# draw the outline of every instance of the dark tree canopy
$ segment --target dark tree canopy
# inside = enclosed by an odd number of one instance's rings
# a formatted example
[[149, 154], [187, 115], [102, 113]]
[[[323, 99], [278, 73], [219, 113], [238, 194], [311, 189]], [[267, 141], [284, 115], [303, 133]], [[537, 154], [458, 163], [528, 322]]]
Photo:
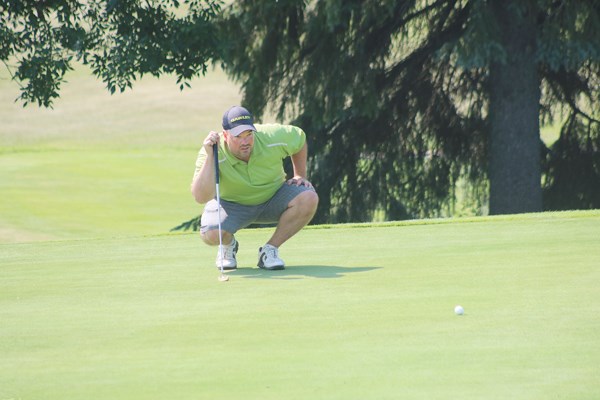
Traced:
[[[223, 25], [224, 37], [237, 37], [225, 54], [228, 69], [244, 83], [245, 103], [259, 114], [271, 107], [284, 119], [291, 117], [311, 132], [312, 176], [321, 196], [320, 221], [346, 221], [369, 220], [381, 212], [389, 219], [435, 216], [452, 206], [457, 183], [466, 180], [475, 205], [486, 204], [489, 184], [491, 213], [538, 211], [542, 210], [542, 152], [548, 157], [544, 173], [546, 194], [559, 182], [551, 175], [561, 164], [551, 160], [558, 152], [544, 151], [539, 134], [539, 120], [558, 121], [560, 109], [578, 122], [564, 127], [560, 140], [567, 136], [580, 145], [589, 141], [590, 152], [598, 148], [598, 63], [600, 59], [600, 21], [597, 1], [501, 1], [497, 0], [445, 1], [279, 1], [265, 5], [250, 1], [235, 2]], [[588, 190], [597, 193], [600, 175], [586, 172]], [[557, 204], [547, 199], [544, 207], [553, 209]], [[581, 137], [579, 125], [586, 127], [589, 133]], [[586, 164], [598, 170], [597, 159]]]

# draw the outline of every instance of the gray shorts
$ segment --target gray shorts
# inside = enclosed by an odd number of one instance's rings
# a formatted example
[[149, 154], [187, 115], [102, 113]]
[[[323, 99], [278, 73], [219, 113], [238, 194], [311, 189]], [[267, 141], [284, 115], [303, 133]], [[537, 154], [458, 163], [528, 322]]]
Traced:
[[[284, 182], [280, 188], [271, 199], [262, 204], [253, 206], [243, 205], [221, 199], [221, 211], [220, 213], [222, 230], [233, 234], [239, 230], [253, 224], [269, 224], [278, 222], [280, 217], [287, 208], [289, 203], [296, 197], [303, 192], [309, 190], [314, 192], [314, 189], [303, 186], [289, 185]], [[218, 207], [216, 198], [206, 203], [201, 219], [201, 232], [204, 233], [210, 230], [218, 229]]]

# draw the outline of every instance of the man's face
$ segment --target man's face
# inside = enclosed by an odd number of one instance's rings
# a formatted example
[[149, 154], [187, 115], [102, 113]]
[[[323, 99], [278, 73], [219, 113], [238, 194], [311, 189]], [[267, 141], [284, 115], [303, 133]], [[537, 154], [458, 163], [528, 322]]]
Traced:
[[244, 161], [248, 162], [254, 145], [254, 133], [251, 129], [243, 132], [237, 136], [230, 135], [228, 131], [226, 131], [225, 138], [230, 152], [237, 158]]

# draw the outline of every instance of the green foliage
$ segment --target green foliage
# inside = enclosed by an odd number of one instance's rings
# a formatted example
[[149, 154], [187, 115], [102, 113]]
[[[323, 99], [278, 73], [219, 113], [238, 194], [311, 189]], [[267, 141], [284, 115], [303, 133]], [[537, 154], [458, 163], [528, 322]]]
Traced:
[[484, 205], [486, 199], [489, 135], [489, 66], [493, 63], [519, 62], [510, 58], [505, 46], [504, 31], [493, 7], [509, 7], [514, 15], [535, 24], [537, 46], [535, 53], [541, 80], [536, 84], [543, 88], [541, 118], [548, 123], [560, 117], [560, 105], [580, 112], [592, 120], [598, 111], [598, 50], [600, 46], [598, 10], [593, 1], [570, 1], [557, 3], [549, 1], [504, 2], [489, 0], [453, 1], [338, 1], [279, 1], [266, 6], [250, 1], [239, 1], [226, 11], [221, 36], [238, 38], [224, 55], [227, 68], [243, 85], [246, 104], [259, 115], [272, 108], [281, 119], [293, 119], [310, 133], [312, 180], [322, 197], [316, 221], [366, 221], [382, 213], [385, 219], [438, 216], [453, 206], [458, 182], [468, 182], [467, 192], [476, 194], [475, 204]]
[[217, 0], [198, 1], [152, 0], [141, 2], [134, 0], [108, 0], [87, 2], [71, 0], [29, 1], [1, 0], [0, 5], [0, 58], [14, 73], [12, 78], [22, 85], [20, 98], [26, 106], [31, 101], [47, 108], [58, 97], [61, 83], [75, 58], [92, 67], [94, 74], [102, 79], [111, 93], [131, 87], [134, 81], [145, 74], [157, 76], [168, 73], [176, 74], [181, 89], [189, 85], [189, 79], [205, 73], [209, 61], [218, 57], [218, 38], [213, 34], [212, 21], [221, 8], [221, 2]]
[[546, 170], [547, 179], [544, 185], [545, 197], [544, 209], [549, 210], [562, 210], [582, 208], [597, 208], [600, 203], [600, 122], [585, 122], [574, 114], [567, 120], [560, 137], [548, 151], [544, 165]]
[[[281, 22], [267, 28], [251, 21], [262, 21], [261, 10], [250, 2], [239, 2], [224, 23], [225, 37], [236, 31], [242, 31], [237, 50], [226, 54], [227, 63], [234, 74], [244, 80], [245, 102], [260, 114], [269, 102], [275, 105], [282, 119], [288, 111], [310, 134], [312, 180], [319, 190], [321, 205], [316, 221], [364, 221], [372, 219], [375, 212], [383, 211], [386, 219], [434, 216], [448, 203], [449, 193], [461, 174], [467, 171], [475, 182], [483, 182], [482, 165], [485, 159], [484, 136], [480, 90], [483, 73], [478, 70], [462, 70], [428, 57], [441, 49], [445, 38], [458, 38], [469, 13], [468, 7], [453, 7], [449, 5], [424, 6], [401, 2], [349, 2], [317, 2], [311, 10], [301, 2], [287, 2], [278, 9], [270, 9], [269, 19]], [[277, 35], [288, 40], [277, 45], [258, 48], [252, 45], [264, 35]], [[304, 29], [303, 34], [290, 35], [290, 26]], [[295, 22], [298, 16], [305, 16], [302, 23]], [[469, 104], [462, 103], [465, 96], [470, 98]], [[421, 34], [427, 25], [429, 35]]]
[[537, 56], [539, 60], [553, 70], [557, 71], [563, 68], [567, 70], [577, 70], [589, 62], [598, 63], [600, 59], [600, 9], [595, 1], [565, 1], [561, 2], [539, 1], [546, 7], [546, 12], [541, 15], [538, 33]]
[[147, 2], [141, 3], [134, 0], [109, 2], [105, 11], [96, 18], [98, 24], [95, 30], [98, 34], [102, 46], [84, 57], [84, 61], [90, 63], [96, 75], [101, 76], [113, 93], [117, 88], [122, 91], [131, 86], [136, 77], [150, 74], [154, 76], [173, 73], [177, 75], [181, 90], [187, 85], [189, 80], [206, 72], [208, 61], [217, 57], [217, 39], [212, 30], [210, 21], [219, 9], [218, 2], [209, 2], [203, 7], [199, 1], [185, 2], [189, 7], [181, 18], [175, 12], [180, 6], [178, 1]]
[[201, 224], [200, 216], [196, 216], [187, 221], [183, 222], [180, 224], [170, 229], [170, 231], [174, 232], [175, 231], [186, 231], [190, 230], [195, 231], [199, 231], [200, 229], [200, 222]]
[[440, 59], [457, 65], [466, 69], [485, 68], [492, 62], [506, 62], [507, 57], [507, 53], [500, 41], [501, 29], [490, 6], [488, 1], [480, 1], [476, 0], [471, 2], [471, 8], [470, 17], [466, 22], [466, 26], [462, 35], [455, 40], [446, 42], [437, 54]]
[[81, 5], [76, 2], [68, 0], [60, 0], [44, 2], [5, 0], [0, 3], [0, 57], [4, 63], [15, 58], [19, 61], [13, 78], [20, 82], [27, 82], [22, 88], [21, 99], [26, 106], [29, 102], [36, 102], [40, 105], [47, 106], [51, 105], [54, 98], [58, 97], [59, 88], [65, 74], [70, 68], [70, 63], [80, 38], [84, 33], [81, 27]]

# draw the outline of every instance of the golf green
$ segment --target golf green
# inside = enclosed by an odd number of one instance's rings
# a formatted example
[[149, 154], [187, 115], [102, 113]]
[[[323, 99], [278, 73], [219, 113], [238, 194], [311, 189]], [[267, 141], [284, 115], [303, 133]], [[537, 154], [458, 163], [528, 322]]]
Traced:
[[[307, 228], [280, 249], [289, 267], [283, 271], [264, 271], [255, 267], [257, 248], [267, 240], [271, 229], [244, 230], [238, 234], [240, 269], [230, 273], [230, 282], [219, 282], [215, 263], [216, 250], [203, 245], [195, 234], [182, 234], [8, 244], [0, 246], [0, 399], [157, 399], [387, 399], [410, 398], [435, 399], [501, 399], [594, 398], [600, 369], [600, 293], [596, 283], [600, 281], [600, 212], [594, 211], [376, 225], [347, 225]], [[463, 317], [453, 314], [457, 303], [466, 309]]]

